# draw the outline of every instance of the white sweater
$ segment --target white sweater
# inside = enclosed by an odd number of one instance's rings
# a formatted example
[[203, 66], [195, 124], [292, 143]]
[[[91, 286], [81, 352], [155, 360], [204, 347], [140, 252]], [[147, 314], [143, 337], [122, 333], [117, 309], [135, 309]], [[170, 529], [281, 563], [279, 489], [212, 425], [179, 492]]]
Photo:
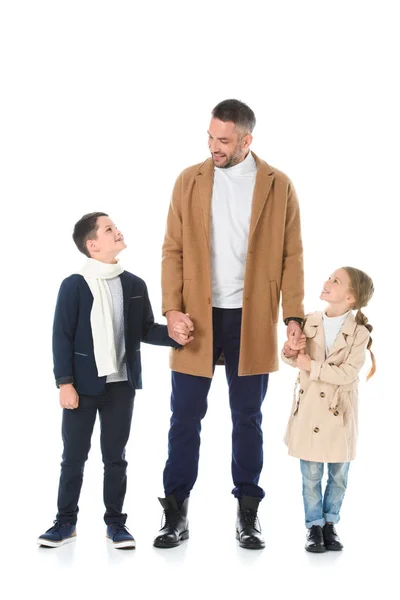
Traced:
[[244, 281], [252, 201], [257, 170], [256, 163], [250, 151], [244, 161], [232, 167], [224, 169], [215, 167], [211, 215], [211, 263], [212, 285], [212, 306], [220, 308], [242, 308]]
[[331, 348], [335, 341], [337, 336], [342, 328], [343, 325], [350, 311], [349, 311], [344, 314], [337, 317], [328, 317], [324, 311], [323, 316], [323, 321], [325, 341], [325, 346], [326, 356], [328, 355]]

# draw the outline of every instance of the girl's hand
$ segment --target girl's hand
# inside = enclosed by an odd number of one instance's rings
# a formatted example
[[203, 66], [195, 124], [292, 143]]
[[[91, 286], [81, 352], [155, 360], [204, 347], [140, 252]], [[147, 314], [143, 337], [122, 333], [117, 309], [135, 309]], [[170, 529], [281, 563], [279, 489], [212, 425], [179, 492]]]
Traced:
[[295, 336], [291, 336], [287, 342], [286, 342], [289, 346], [291, 350], [298, 352], [304, 353], [306, 346], [306, 335], [302, 334], [297, 342], [294, 337]]
[[288, 341], [286, 341], [283, 348], [283, 353], [286, 358], [290, 358], [297, 357], [298, 353], [298, 351], [296, 350], [292, 350], [290, 346]]
[[296, 361], [296, 366], [301, 370], [307, 371], [311, 371], [311, 359], [309, 355], [304, 353], [304, 354], [299, 353], [299, 354]]

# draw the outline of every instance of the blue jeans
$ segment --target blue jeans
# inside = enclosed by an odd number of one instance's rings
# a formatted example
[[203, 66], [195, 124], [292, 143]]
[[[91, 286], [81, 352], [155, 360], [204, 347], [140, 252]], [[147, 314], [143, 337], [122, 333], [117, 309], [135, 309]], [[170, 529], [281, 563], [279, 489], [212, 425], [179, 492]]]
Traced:
[[[264, 491], [258, 484], [263, 464], [263, 444], [261, 407], [268, 388], [268, 374], [260, 375], [238, 376], [242, 309], [225, 309], [213, 308], [213, 368], [223, 351], [225, 359], [225, 366], [232, 420], [232, 476], [234, 484], [233, 494], [237, 499], [245, 495], [264, 498]], [[201, 422], [207, 411], [207, 398], [212, 381], [210, 378], [185, 374], [173, 371], [171, 403], [172, 414], [168, 442], [168, 457], [163, 476], [165, 496], [174, 495], [179, 503], [189, 496], [197, 478], [200, 446]]]
[[323, 526], [327, 522], [337, 524], [340, 519], [340, 511], [347, 486], [348, 472], [350, 463], [328, 463], [328, 480], [323, 497], [321, 484], [324, 471], [324, 463], [300, 460], [301, 471], [303, 480], [303, 498], [305, 513], [305, 519], [306, 527], [309, 528], [315, 525]]

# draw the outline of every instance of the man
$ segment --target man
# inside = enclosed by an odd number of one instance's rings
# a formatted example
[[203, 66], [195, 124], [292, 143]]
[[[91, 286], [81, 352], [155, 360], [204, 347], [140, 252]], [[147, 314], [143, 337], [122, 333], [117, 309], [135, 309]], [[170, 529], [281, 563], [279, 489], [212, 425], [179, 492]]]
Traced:
[[182, 172], [176, 181], [170, 206], [163, 249], [162, 272], [163, 311], [167, 318], [169, 335], [174, 338], [177, 324], [184, 321], [193, 332], [194, 340], [180, 352], [171, 356], [172, 380], [172, 414], [169, 435], [169, 454], [164, 473], [165, 498], [160, 499], [165, 515], [165, 524], [153, 544], [158, 547], [174, 547], [189, 536], [187, 515], [189, 494], [197, 478], [201, 424], [207, 409], [207, 398], [216, 364], [225, 364], [233, 426], [232, 443], [232, 461], [233, 493], [238, 501], [236, 535], [242, 548], [257, 549], [265, 546], [256, 510], [265, 493], [258, 484], [263, 462], [261, 420], [261, 406], [267, 390], [269, 373], [278, 370], [277, 329], [280, 294], [287, 333], [299, 340], [303, 315], [303, 267], [299, 209], [295, 190], [287, 176], [270, 166], [250, 151], [255, 118], [253, 111], [239, 100], [225, 100], [214, 108], [208, 134], [211, 158]]

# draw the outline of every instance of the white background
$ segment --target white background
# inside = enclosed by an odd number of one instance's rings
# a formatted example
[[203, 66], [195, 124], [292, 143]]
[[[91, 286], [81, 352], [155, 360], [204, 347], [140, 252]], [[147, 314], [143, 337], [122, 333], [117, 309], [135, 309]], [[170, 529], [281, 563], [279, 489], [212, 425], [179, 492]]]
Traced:
[[[0, 8], [2, 270], [1, 317], [1, 534], [7, 598], [34, 597], [164, 597], [309, 597], [316, 594], [329, 598], [380, 593], [380, 597], [395, 598], [394, 562], [398, 547], [398, 512], [397, 499], [399, 394], [397, 381], [398, 263], [397, 239], [399, 138], [398, 33], [394, 1], [209, 2], [37, 1], [2, 0]], [[138, 548], [132, 552], [116, 551], [106, 545], [102, 500], [102, 467], [96, 428], [84, 478], [77, 543], [52, 551], [36, 548], [36, 537], [50, 526], [55, 513], [61, 449], [59, 398], [52, 377], [51, 330], [56, 295], [61, 281], [83, 263], [71, 239], [72, 226], [86, 211], [107, 211], [124, 233], [129, 246], [121, 257], [126, 268], [147, 280], [156, 318], [160, 321], [160, 257], [167, 209], [174, 180], [183, 168], [208, 158], [206, 133], [213, 105], [231, 96], [247, 102], [257, 114], [253, 151], [292, 178], [300, 200], [305, 251], [306, 311], [320, 309], [320, 285], [333, 269], [348, 264], [368, 271], [377, 290], [366, 312], [372, 324], [378, 374], [366, 385], [367, 363], [361, 375], [361, 430], [358, 459], [352, 466], [339, 530], [346, 551], [316, 556], [304, 552], [304, 526], [298, 461], [287, 456], [282, 440], [290, 407], [295, 372], [285, 365], [272, 376], [264, 407], [265, 465], [261, 482], [268, 493], [259, 510], [267, 545], [261, 553], [239, 549], [234, 538], [235, 501], [230, 494], [230, 417], [223, 370], [218, 368], [209, 398], [209, 412], [204, 422], [199, 477], [190, 504], [191, 540], [176, 549], [164, 551], [151, 547], [161, 519], [162, 471], [166, 456], [170, 388], [167, 349], [143, 346], [144, 390], [137, 394], [131, 438], [128, 446], [129, 480], [125, 507]], [[283, 343], [286, 328], [280, 324], [280, 338]]]

